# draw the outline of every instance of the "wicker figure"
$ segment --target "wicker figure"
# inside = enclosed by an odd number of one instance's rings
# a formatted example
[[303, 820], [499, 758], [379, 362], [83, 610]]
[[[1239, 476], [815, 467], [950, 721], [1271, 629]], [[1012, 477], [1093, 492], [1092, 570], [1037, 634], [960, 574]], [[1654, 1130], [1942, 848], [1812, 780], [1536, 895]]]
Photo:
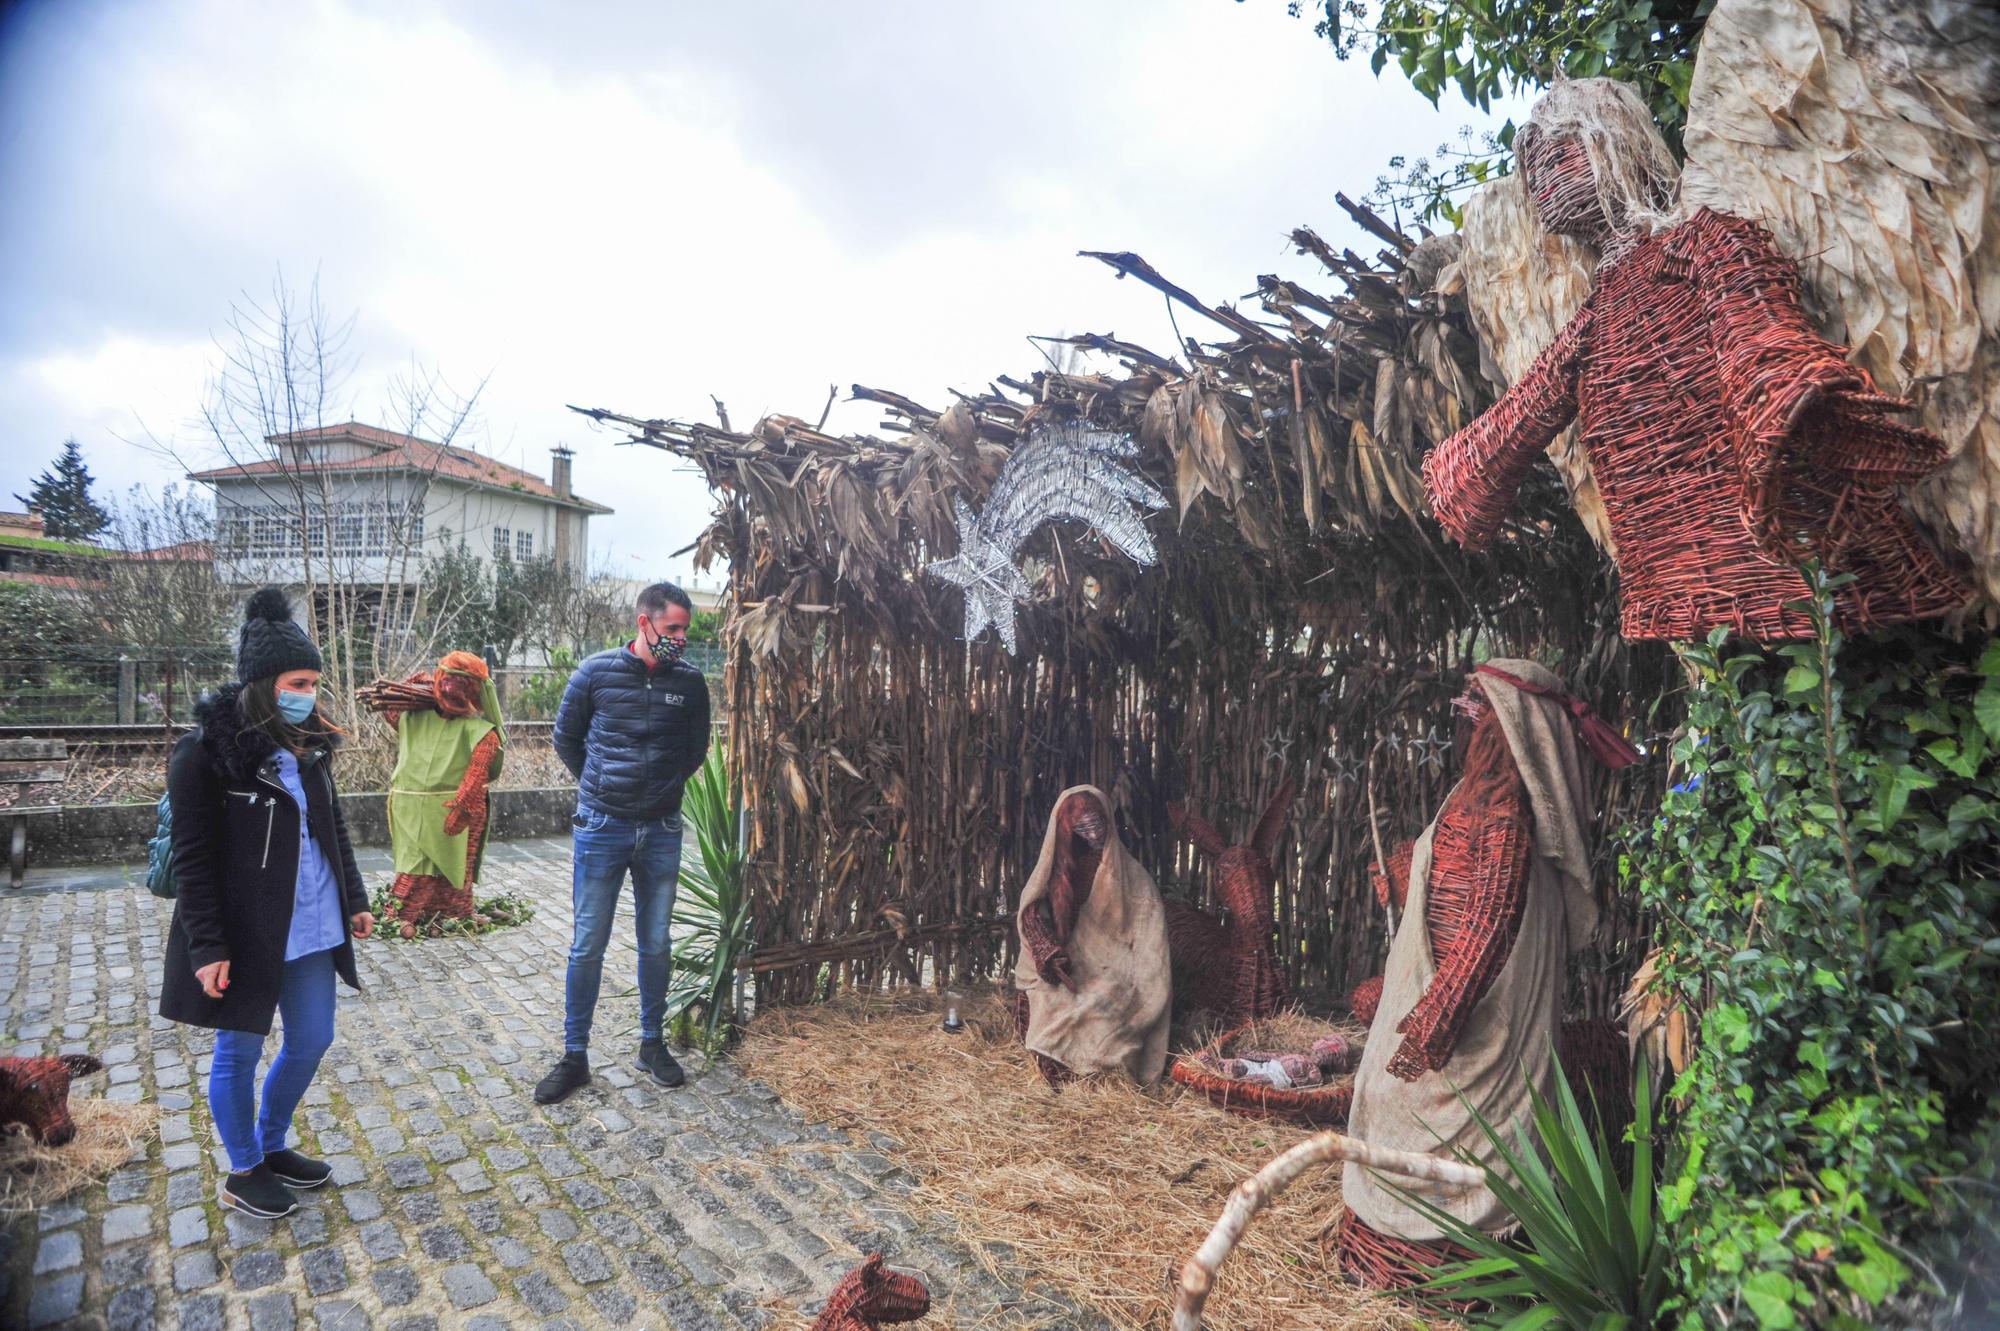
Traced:
[[1020, 949], [1014, 972], [1016, 1027], [1050, 1085], [1059, 1087], [1072, 1074], [1122, 1073], [1143, 1086], [1157, 1081], [1165, 1071], [1171, 1000], [1171, 972], [1165, 916], [1156, 884], [1119, 841], [1107, 799], [1097, 787], [1079, 786], [1063, 792], [1052, 812], [1041, 852], [1022, 894], [1017, 919]]
[[1187, 1013], [1204, 1013], [1226, 1028], [1274, 1015], [1290, 1001], [1289, 986], [1274, 952], [1273, 869], [1271, 857], [1297, 787], [1288, 779], [1267, 807], [1246, 844], [1229, 846], [1207, 819], [1174, 805], [1169, 812], [1175, 827], [1211, 860], [1213, 893], [1225, 912], [1223, 919], [1182, 903], [1168, 901], [1166, 909], [1177, 1006]]
[[[1354, 1134], [1371, 1141], [1405, 1132], [1403, 1120], [1430, 1087], [1434, 1102], [1450, 1103], [1461, 1088], [1489, 1118], [1503, 1119], [1526, 1094], [1515, 1055], [1557, 1039], [1578, 1092], [1602, 1105], [1607, 1118], [1631, 1113], [1625, 1059], [1604, 1057], [1616, 1032], [1559, 1025], [1564, 949], [1585, 942], [1596, 919], [1582, 839], [1578, 753], [1589, 750], [1618, 766], [1637, 755], [1531, 662], [1496, 662], [1477, 671], [1457, 705], [1469, 724], [1463, 772], [1421, 844], [1390, 857], [1407, 875], [1400, 886], [1377, 871], [1376, 891], [1405, 910], [1391, 957], [1390, 978], [1365, 981], [1352, 998], [1356, 1009], [1370, 1008], [1371, 1030], [1351, 1120]], [[1394, 1206], [1354, 1188], [1340, 1237], [1343, 1269], [1353, 1280], [1395, 1288], [1422, 1279], [1422, 1269], [1457, 1253]], [[1487, 1198], [1454, 1199], [1475, 1224], [1496, 1220]], [[1457, 1062], [1462, 1039], [1476, 1043], [1471, 1063]], [[1535, 944], [1515, 964], [1531, 917]], [[1402, 1002], [1401, 1012], [1376, 1005]]]
[[836, 1285], [813, 1326], [813, 1331], [874, 1331], [879, 1325], [915, 1321], [929, 1312], [930, 1296], [927, 1286], [914, 1276], [888, 1271], [881, 1254], [873, 1253], [858, 1267], [846, 1273]]
[[362, 693], [364, 703], [385, 717], [398, 733], [398, 763], [391, 780], [390, 818], [396, 873], [392, 888], [395, 917], [405, 938], [434, 917], [474, 919], [473, 891], [482, 860], [489, 809], [489, 784], [500, 772], [504, 741], [497, 701], [485, 662], [473, 653], [453, 652], [442, 659], [436, 672], [422, 672], [400, 683], [379, 682]]
[[1705, 209], [1672, 224], [1673, 165], [1636, 95], [1609, 80], [1578, 80], [1545, 93], [1514, 146], [1545, 229], [1601, 251], [1590, 299], [1494, 408], [1430, 453], [1423, 472], [1435, 515], [1453, 538], [1475, 550], [1493, 540], [1530, 465], [1574, 419], [1606, 508], [1622, 584], [1622, 629], [1628, 639], [1692, 639], [1718, 626], [1766, 642], [1811, 636], [1810, 620], [1790, 604], [1806, 594], [1797, 566], [1809, 558], [1856, 579], [1835, 593], [1836, 620], [1847, 630], [1938, 616], [1964, 605], [1969, 593], [1903, 510], [1899, 491], [1941, 466], [1945, 452], [1937, 438], [1895, 420], [1909, 405], [1878, 393], [1870, 376], [1812, 330], [1802, 305], [1798, 272], [1756, 223]]
[[0, 1057], [0, 1130], [18, 1126], [41, 1145], [55, 1147], [67, 1145], [76, 1136], [76, 1128], [67, 1103], [72, 1079], [101, 1071], [104, 1065], [98, 1058], [83, 1053], [52, 1057]]

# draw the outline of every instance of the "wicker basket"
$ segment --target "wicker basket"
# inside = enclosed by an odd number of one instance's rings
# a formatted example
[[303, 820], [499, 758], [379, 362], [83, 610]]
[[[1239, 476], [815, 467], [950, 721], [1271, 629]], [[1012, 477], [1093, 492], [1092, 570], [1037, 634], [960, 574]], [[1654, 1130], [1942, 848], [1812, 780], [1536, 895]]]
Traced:
[[1286, 1013], [1265, 1021], [1247, 1023], [1217, 1037], [1198, 1050], [1174, 1058], [1168, 1072], [1175, 1083], [1204, 1094], [1220, 1108], [1253, 1119], [1280, 1119], [1316, 1129], [1345, 1126], [1351, 1101], [1353, 1077], [1351, 1071], [1321, 1086], [1285, 1089], [1227, 1077], [1203, 1066], [1198, 1060], [1204, 1053], [1227, 1059], [1240, 1049], [1304, 1047], [1320, 1035], [1335, 1034], [1352, 1041], [1358, 1049], [1364, 1031], [1356, 1025], [1341, 1023], [1315, 1024], [1301, 1041], [1300, 1028], [1309, 1025], [1298, 1013]]

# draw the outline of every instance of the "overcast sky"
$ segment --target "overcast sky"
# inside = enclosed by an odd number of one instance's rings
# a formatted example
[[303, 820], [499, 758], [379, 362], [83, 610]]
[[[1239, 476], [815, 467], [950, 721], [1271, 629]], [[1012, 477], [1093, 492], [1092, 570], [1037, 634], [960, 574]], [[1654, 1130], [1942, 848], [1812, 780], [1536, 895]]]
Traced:
[[[665, 454], [626, 447], [563, 408], [571, 402], [645, 415], [710, 418], [718, 395], [739, 426], [769, 411], [815, 418], [832, 383], [889, 387], [930, 403], [1040, 363], [1026, 333], [1109, 332], [1172, 351], [1161, 298], [1074, 252], [1130, 248], [1211, 301], [1235, 300], [1272, 270], [1317, 281], [1316, 265], [1288, 253], [1284, 236], [1300, 222], [1371, 253], [1332, 198], [1366, 193], [1392, 153], [1424, 154], [1479, 116], [1455, 102], [1435, 111], [1398, 79], [1341, 61], [1277, 0], [543, 4], [522, 0], [265, 3], [62, 0], [7, 9], [0, 44], [0, 507], [74, 435], [106, 491], [176, 479], [172, 463], [133, 441], [154, 437], [209, 463], [196, 418], [233, 300], [266, 294], [279, 270], [354, 322], [344, 416], [388, 424], [383, 385], [414, 360], [484, 394], [461, 442], [545, 476], [552, 444], [575, 447], [577, 491], [618, 510], [592, 522], [594, 554], [628, 577], [685, 573], [667, 554], [694, 539], [710, 508], [703, 486]], [[877, 413], [857, 403], [835, 408], [833, 428], [869, 429]]]

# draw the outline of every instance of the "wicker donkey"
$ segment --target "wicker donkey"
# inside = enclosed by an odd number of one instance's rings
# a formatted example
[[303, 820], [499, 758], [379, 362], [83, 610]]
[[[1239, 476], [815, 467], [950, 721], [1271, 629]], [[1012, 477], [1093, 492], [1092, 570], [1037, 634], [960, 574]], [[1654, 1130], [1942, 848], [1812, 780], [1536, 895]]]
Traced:
[[1175, 902], [1166, 903], [1169, 939], [1174, 971], [1176, 1006], [1183, 1014], [1203, 1013], [1229, 1027], [1272, 1015], [1289, 1003], [1289, 987], [1274, 952], [1273, 869], [1271, 857], [1296, 791], [1296, 783], [1288, 778], [1267, 806], [1246, 843], [1230, 847], [1208, 820], [1175, 804], [1168, 811], [1176, 829], [1210, 859], [1214, 895], [1227, 916], [1221, 920], [1198, 908]]

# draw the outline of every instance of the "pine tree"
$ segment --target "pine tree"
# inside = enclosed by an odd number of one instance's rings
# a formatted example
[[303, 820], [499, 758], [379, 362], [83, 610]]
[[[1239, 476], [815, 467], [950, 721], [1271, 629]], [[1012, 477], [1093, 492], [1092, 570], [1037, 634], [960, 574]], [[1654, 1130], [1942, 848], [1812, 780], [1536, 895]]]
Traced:
[[33, 481], [30, 494], [13, 496], [44, 520], [44, 536], [55, 540], [88, 541], [110, 524], [110, 515], [91, 498], [90, 491], [93, 480], [84, 462], [77, 442], [73, 438], [66, 441], [58, 460]]

